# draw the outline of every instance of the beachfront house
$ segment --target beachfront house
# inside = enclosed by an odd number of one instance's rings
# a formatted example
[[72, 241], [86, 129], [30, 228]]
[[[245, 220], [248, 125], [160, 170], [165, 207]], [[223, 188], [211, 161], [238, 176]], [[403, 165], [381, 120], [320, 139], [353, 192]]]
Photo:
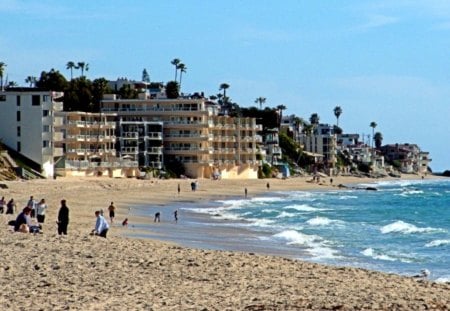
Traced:
[[42, 90], [37, 88], [9, 88], [0, 92], [0, 140], [9, 148], [30, 160], [31, 166], [45, 177], [53, 177], [55, 173], [54, 168], [55, 160], [63, 155], [63, 149], [55, 145], [55, 141], [61, 139], [61, 135], [55, 131], [55, 126], [61, 123], [61, 118], [55, 113], [63, 110], [62, 101], [63, 93]]
[[421, 151], [418, 145], [414, 144], [404, 143], [406, 144], [391, 144], [385, 145], [381, 147], [381, 151], [386, 159], [390, 162], [396, 162], [400, 167], [401, 172], [406, 173], [416, 173], [425, 174], [428, 170], [428, 166], [431, 161], [428, 152]]
[[[105, 95], [101, 105], [101, 111], [105, 113], [116, 113], [121, 122], [134, 122], [137, 127], [145, 128], [145, 123], [158, 122], [162, 125], [163, 138], [162, 142], [163, 152], [160, 158], [165, 164], [176, 163], [182, 163], [188, 176], [195, 178], [257, 178], [257, 174], [260, 163], [260, 154], [259, 145], [263, 142], [258, 133], [262, 127], [256, 124], [256, 118], [237, 118], [219, 115], [220, 108], [216, 103], [208, 101], [200, 96], [186, 96], [174, 99], [154, 97], [148, 92], [140, 92], [138, 99], [119, 99], [116, 95], [110, 94]], [[138, 140], [143, 140], [144, 133], [137, 131]]]

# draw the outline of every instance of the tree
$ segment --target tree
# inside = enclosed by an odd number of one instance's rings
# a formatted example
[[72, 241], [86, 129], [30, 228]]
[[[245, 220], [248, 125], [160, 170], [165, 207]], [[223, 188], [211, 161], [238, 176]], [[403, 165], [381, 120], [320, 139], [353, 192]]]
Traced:
[[84, 77], [84, 71], [88, 71], [89, 69], [89, 64], [84, 62], [78, 62], [76, 68], [81, 70], [81, 77]]
[[316, 126], [319, 124], [320, 118], [318, 114], [317, 113], [313, 113], [312, 115], [311, 113], [310, 120], [309, 118], [311, 125]]
[[36, 86], [37, 87], [52, 91], [64, 91], [68, 87], [68, 83], [64, 76], [58, 71], [55, 71], [53, 68], [48, 72], [43, 71], [38, 81], [37, 80], [35, 84]]
[[9, 81], [7, 84], [7, 88], [19, 87], [17, 86], [19, 86], [17, 82], [13, 81]]
[[108, 87], [108, 81], [104, 78], [99, 78], [92, 81], [92, 112], [99, 112], [100, 110], [100, 103], [103, 98], [103, 95], [111, 91]]
[[169, 81], [166, 86], [166, 94], [167, 98], [171, 99], [175, 99], [179, 97], [179, 86], [177, 82], [175, 81]]
[[337, 122], [336, 124], [339, 128], [339, 118], [342, 113], [343, 112], [341, 107], [340, 106], [336, 106], [334, 109], [334, 115], [336, 116]]
[[179, 65], [181, 61], [179, 60], [181, 59], [176, 58], [171, 61], [172, 66], [173, 64], [175, 68], [175, 78], [174, 80], [176, 83], [177, 79], [178, 65]]
[[144, 67], [142, 74], [142, 81], [145, 82], [150, 83], [150, 77], [146, 69]]
[[181, 89], [182, 75], [184, 73], [186, 73], [187, 69], [186, 65], [182, 63], [181, 63], [177, 66], [180, 71], [180, 75], [179, 82], [180, 89]]
[[70, 70], [70, 75], [71, 73], [70, 79], [73, 80], [73, 69], [78, 69], [77, 65], [72, 61], [68, 61], [66, 65], [66, 69]]
[[[374, 140], [374, 130], [377, 126], [377, 123], [373, 121], [370, 123], [370, 127], [372, 128], [372, 137]], [[373, 145], [372, 146], [373, 148]]]
[[255, 103], [259, 103], [260, 109], [261, 111], [262, 109], [262, 105], [266, 102], [266, 98], [264, 97], [258, 97], [257, 99], [256, 97]]
[[93, 98], [92, 93], [92, 84], [90, 80], [83, 78], [77, 78], [70, 81], [67, 86], [64, 90], [64, 105], [63, 107], [64, 111], [78, 111], [91, 112], [95, 111], [92, 101]]
[[381, 132], [377, 132], [374, 134], [375, 148], [379, 150], [381, 148], [383, 139], [383, 136]]
[[33, 87], [36, 83], [37, 82], [37, 78], [33, 76], [29, 76], [25, 79], [25, 83], [29, 83], [29, 87]]
[[223, 96], [225, 102], [226, 96], [226, 91], [230, 86], [230, 85], [226, 83], [221, 83], [223, 84], [220, 84], [219, 90], [223, 90]]
[[0, 91], [4, 90], [3, 89], [3, 80], [5, 69], [6, 65], [7, 67], [6, 63], [2, 62], [0, 62]]

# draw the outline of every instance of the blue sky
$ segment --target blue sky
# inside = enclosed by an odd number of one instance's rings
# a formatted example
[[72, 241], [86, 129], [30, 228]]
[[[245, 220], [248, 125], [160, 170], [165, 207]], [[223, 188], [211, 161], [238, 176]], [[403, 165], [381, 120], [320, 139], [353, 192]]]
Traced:
[[367, 1], [359, 0], [326, 1], [295, 0], [273, 1], [264, 0], [192, 1], [188, 0], [170, 1], [39, 0], [2, 0], [0, 7], [0, 61], [7, 64], [6, 72], [9, 80], [25, 85], [24, 79], [30, 75], [39, 76], [41, 71], [54, 68], [69, 77], [70, 73], [64, 66], [69, 61], [83, 61], [89, 63], [88, 78], [119, 78], [140, 79], [144, 68], [148, 70], [152, 81], [167, 81], [174, 78], [174, 69], [170, 62], [173, 58], [180, 58], [187, 67], [187, 73], [183, 75], [182, 92], [204, 91], [208, 95], [218, 94], [221, 82], [231, 85], [226, 94], [242, 106], [252, 106], [257, 97], [267, 97], [266, 105], [273, 107], [282, 104], [288, 107], [287, 114], [293, 113], [307, 120], [312, 113], [319, 113], [321, 122], [335, 124], [333, 108], [340, 105], [343, 110], [339, 123], [346, 133], [371, 134], [370, 122], [374, 121], [378, 124], [376, 131], [382, 132], [385, 143], [417, 143], [423, 150], [430, 151], [433, 159], [431, 166], [434, 171], [450, 170], [450, 1], [426, 0]]

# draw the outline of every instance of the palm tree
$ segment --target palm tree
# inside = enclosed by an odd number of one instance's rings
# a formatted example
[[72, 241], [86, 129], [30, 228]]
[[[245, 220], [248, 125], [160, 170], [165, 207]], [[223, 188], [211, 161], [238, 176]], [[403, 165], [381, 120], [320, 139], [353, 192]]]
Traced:
[[25, 82], [31, 84], [28, 86], [33, 87], [37, 81], [37, 78], [33, 76], [28, 76], [25, 80]]
[[378, 150], [380, 149], [382, 144], [383, 136], [381, 132], [376, 132], [374, 135], [375, 146]]
[[222, 83], [221, 85], [220, 83], [220, 87], [219, 90], [223, 90], [223, 96], [225, 102], [226, 99], [226, 90], [231, 86], [226, 83]]
[[180, 71], [180, 77], [179, 84], [181, 90], [182, 73], [186, 73], [187, 69], [186, 65], [182, 63], [180, 63], [177, 67]]
[[[372, 127], [372, 137], [374, 140], [374, 130], [377, 126], [377, 123], [373, 121], [370, 123], [370, 127]], [[373, 148], [373, 143], [372, 146]]]
[[66, 69], [70, 70], [71, 77], [71, 81], [73, 78], [73, 69], [78, 69], [78, 66], [74, 63], [76, 62], [70, 61], [66, 63]]
[[256, 97], [255, 103], [259, 103], [260, 107], [260, 110], [262, 110], [262, 105], [266, 102], [266, 98], [264, 97], [258, 97], [257, 99]]
[[84, 62], [78, 62], [76, 67], [74, 68], [81, 69], [81, 77], [84, 77], [84, 71], [88, 71], [89, 69], [89, 64]]
[[177, 81], [177, 78], [178, 66], [181, 62], [180, 59], [176, 58], [172, 60], [171, 63], [171, 64], [175, 66], [175, 77], [174, 81]]
[[336, 125], [339, 126], [339, 118], [343, 111], [341, 107], [340, 106], [336, 106], [334, 109], [334, 114], [336, 117], [337, 121]]
[[7, 66], [6, 63], [2, 62], [0, 62], [0, 89], [2, 92], [3, 88], [3, 80], [5, 68]]

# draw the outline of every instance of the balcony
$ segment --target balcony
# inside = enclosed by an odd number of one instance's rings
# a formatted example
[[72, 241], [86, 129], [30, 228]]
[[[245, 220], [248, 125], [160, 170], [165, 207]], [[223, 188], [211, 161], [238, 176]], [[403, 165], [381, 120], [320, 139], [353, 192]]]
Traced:
[[103, 155], [108, 154], [113, 155], [117, 152], [116, 151], [115, 149], [90, 149], [76, 148], [66, 149], [66, 154], [71, 155], [83, 156], [84, 155]]
[[208, 148], [188, 147], [166, 147], [168, 148], [164, 148], [164, 152], [168, 154], [180, 154], [178, 155], [186, 154], [190, 155], [195, 154], [200, 154], [198, 153], [205, 154], [211, 154], [214, 152], [213, 148]]
[[161, 132], [148, 132], [145, 137], [146, 139], [161, 140], [163, 139], [163, 136]]
[[149, 154], [156, 154], [158, 155], [163, 154], [163, 147], [151, 147], [147, 149], [146, 153]]
[[139, 151], [138, 147], [122, 147], [120, 150], [121, 153], [124, 154], [132, 154], [136, 155], [140, 152]]
[[213, 140], [214, 135], [210, 134], [165, 134], [164, 137], [166, 141], [209, 141]]
[[122, 132], [120, 138], [121, 139], [138, 139], [139, 135], [137, 132]]

